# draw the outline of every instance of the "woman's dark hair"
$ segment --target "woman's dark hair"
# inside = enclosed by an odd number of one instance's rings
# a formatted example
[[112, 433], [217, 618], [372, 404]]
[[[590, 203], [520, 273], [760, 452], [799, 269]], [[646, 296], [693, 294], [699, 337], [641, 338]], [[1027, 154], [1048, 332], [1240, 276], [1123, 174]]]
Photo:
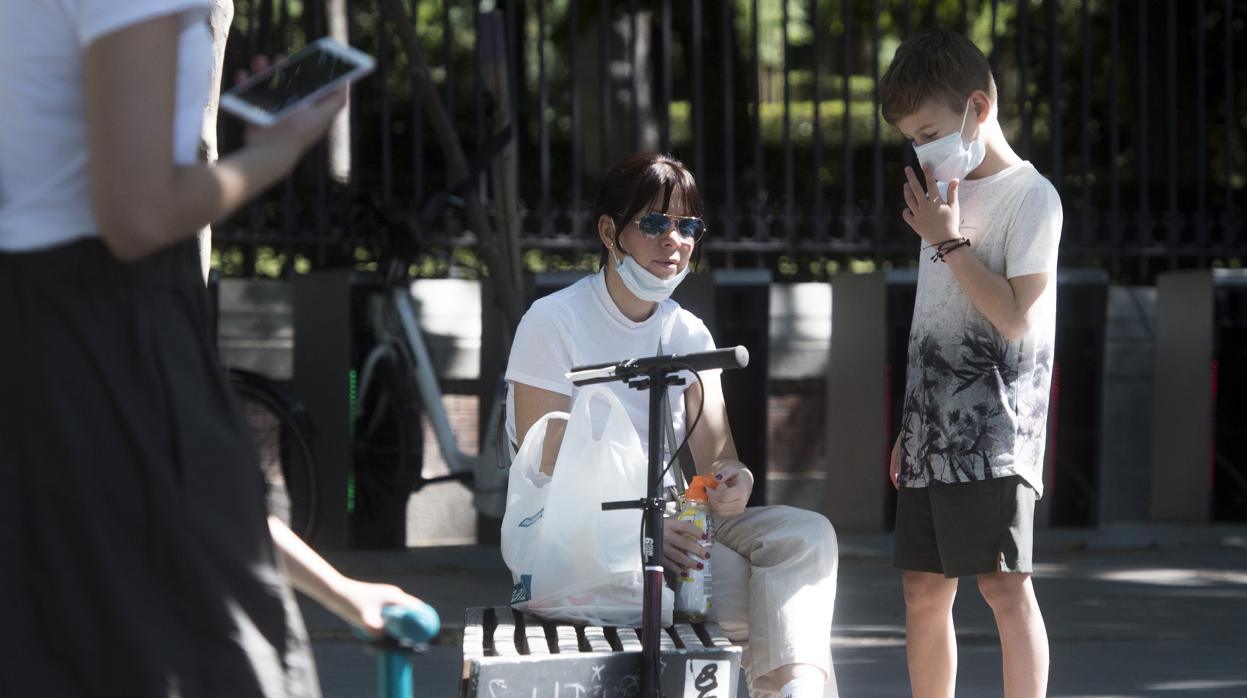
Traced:
[[[619, 237], [622, 230], [633, 218], [657, 201], [661, 202], [661, 211], [666, 213], [675, 194], [684, 205], [686, 215], [703, 217], [703, 206], [700, 191], [691, 172], [679, 161], [670, 156], [656, 153], [637, 153], [619, 162], [604, 176], [591, 212], [591, 227], [596, 238], [601, 215], [609, 216], [614, 222], [614, 246], [619, 247]], [[605, 246], [600, 253], [600, 266], [605, 266], [610, 254]], [[695, 255], [701, 250], [698, 246]]]

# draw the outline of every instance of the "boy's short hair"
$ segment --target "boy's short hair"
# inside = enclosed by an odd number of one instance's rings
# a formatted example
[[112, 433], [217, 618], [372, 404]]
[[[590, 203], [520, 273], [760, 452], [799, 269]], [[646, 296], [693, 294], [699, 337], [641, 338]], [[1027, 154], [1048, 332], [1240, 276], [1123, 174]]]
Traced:
[[996, 87], [989, 62], [979, 48], [963, 35], [943, 29], [933, 29], [920, 32], [904, 40], [897, 50], [891, 64], [881, 79], [878, 88], [883, 118], [891, 124], [915, 112], [930, 99], [941, 99], [956, 113], [963, 111], [967, 99], [974, 90], [983, 90], [994, 103], [996, 99]]

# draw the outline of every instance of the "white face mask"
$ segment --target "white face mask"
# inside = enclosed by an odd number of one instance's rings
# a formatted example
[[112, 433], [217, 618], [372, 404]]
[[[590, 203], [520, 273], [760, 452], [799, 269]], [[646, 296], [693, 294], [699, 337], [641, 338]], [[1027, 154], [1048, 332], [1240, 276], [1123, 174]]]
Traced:
[[616, 260], [615, 268], [625, 286], [633, 295], [642, 300], [656, 303], [668, 299], [688, 274], [689, 270], [688, 264], [674, 276], [668, 279], [661, 279], [643, 267], [630, 255], [624, 254], [622, 260]]
[[947, 185], [951, 180], [963, 178], [979, 166], [985, 158], [985, 146], [980, 132], [973, 141], [966, 142], [962, 135], [972, 106], [968, 100], [962, 122], [958, 130], [928, 143], [914, 146], [915, 155], [923, 168], [929, 167], [938, 183], [942, 198], [946, 198]]

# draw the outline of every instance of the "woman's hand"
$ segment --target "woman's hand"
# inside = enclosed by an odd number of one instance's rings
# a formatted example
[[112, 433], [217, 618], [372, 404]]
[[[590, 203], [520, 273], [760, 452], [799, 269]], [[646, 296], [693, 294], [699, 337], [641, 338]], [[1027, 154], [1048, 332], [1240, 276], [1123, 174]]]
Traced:
[[[314, 102], [302, 105], [281, 119], [278, 123], [265, 127], [249, 124], [246, 129], [245, 137], [246, 145], [270, 149], [289, 158], [292, 167], [305, 151], [321, 139], [348, 99], [348, 86], [342, 86], [318, 98]], [[235, 73], [235, 84], [243, 83], [251, 74], [261, 73], [270, 67], [268, 56], [260, 55], [251, 58], [252, 73], [240, 70]]]
[[374, 638], [382, 636], [384, 622], [381, 613], [382, 609], [387, 605], [414, 606], [421, 604], [420, 600], [407, 594], [395, 585], [366, 582], [349, 578], [343, 578], [336, 591], [337, 603], [330, 604], [330, 610], [348, 623], [364, 629]]
[[708, 491], [709, 505], [712, 513], [718, 517], [732, 517], [744, 512], [754, 484], [753, 474], [740, 461], [726, 460], [718, 463], [713, 469], [713, 476], [718, 486]]
[[700, 544], [708, 540], [707, 535], [693, 523], [672, 518], [665, 518], [663, 536], [663, 565], [668, 573], [678, 576], [691, 567], [700, 568], [704, 566], [704, 561], [710, 559], [710, 552]]

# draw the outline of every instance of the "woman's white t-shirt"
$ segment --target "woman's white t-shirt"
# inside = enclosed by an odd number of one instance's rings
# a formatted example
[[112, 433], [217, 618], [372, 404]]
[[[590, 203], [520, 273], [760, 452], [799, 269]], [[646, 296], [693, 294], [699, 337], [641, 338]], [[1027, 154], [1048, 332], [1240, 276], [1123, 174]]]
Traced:
[[[660, 303], [653, 315], [640, 323], [628, 319], [609, 296], [602, 271], [534, 302], [518, 325], [504, 378], [511, 384], [519, 383], [569, 396], [569, 409], [579, 389], [565, 376], [574, 367], [657, 355], [660, 341], [663, 354], [670, 354], [706, 351], [716, 348], [712, 337], [702, 320], [669, 299]], [[607, 383], [622, 403], [644, 446], [648, 445], [648, 391], [633, 390], [622, 383]], [[677, 439], [683, 439], [685, 415], [683, 391], [696, 380], [690, 373], [682, 372], [687, 384], [669, 388], [668, 395]], [[506, 415], [507, 434], [512, 443], [518, 443], [515, 426], [514, 387], [508, 391]], [[701, 372], [703, 377], [718, 376], [719, 370]]]
[[97, 235], [89, 200], [84, 93], [84, 59], [86, 48], [97, 39], [141, 22], [174, 14], [181, 15], [183, 28], [179, 41], [173, 152], [175, 163], [184, 164], [196, 161], [202, 119], [212, 81], [211, 33], [206, 22], [211, 8], [209, 0], [0, 0], [0, 251], [17, 252], [46, 248], [78, 238]]

